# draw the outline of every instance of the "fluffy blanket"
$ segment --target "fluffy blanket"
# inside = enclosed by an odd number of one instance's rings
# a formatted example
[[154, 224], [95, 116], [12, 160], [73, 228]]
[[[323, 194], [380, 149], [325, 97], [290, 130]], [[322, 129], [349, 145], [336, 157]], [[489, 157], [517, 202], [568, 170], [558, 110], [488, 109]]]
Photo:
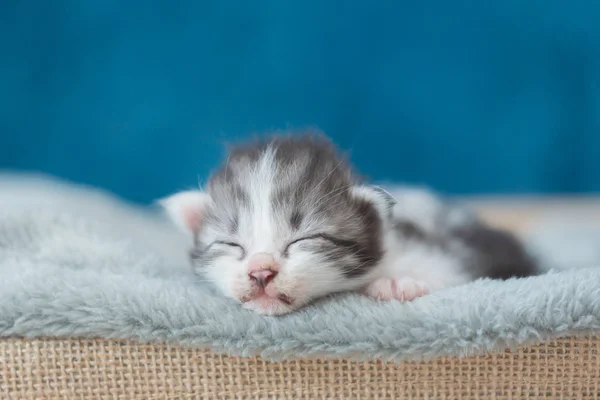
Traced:
[[[395, 361], [449, 355], [466, 355], [558, 336], [593, 332], [600, 327], [600, 269], [593, 266], [600, 257], [599, 232], [569, 232], [562, 235], [540, 235], [530, 245], [550, 262], [560, 260], [547, 274], [532, 278], [499, 282], [483, 280], [461, 287], [441, 291], [409, 303], [379, 302], [358, 295], [346, 294], [326, 299], [295, 313], [280, 317], [263, 317], [245, 310], [221, 296], [191, 273], [186, 258], [187, 241], [156, 210], [136, 208], [97, 191], [36, 178], [7, 176], [0, 179], [0, 336], [80, 336], [163, 341], [203, 347], [238, 355], [260, 355], [272, 359], [313, 356], [343, 356], [357, 358], [381, 357]], [[587, 268], [557, 268], [569, 261], [569, 248], [574, 263]]]

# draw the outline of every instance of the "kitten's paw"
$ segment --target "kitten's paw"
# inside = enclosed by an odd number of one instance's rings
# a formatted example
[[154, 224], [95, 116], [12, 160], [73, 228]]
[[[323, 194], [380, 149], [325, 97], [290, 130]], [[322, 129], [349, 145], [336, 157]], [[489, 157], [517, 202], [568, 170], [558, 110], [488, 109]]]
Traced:
[[396, 285], [396, 291], [395, 289], [396, 298], [402, 301], [410, 301], [416, 298], [429, 294], [430, 290], [428, 286], [425, 282], [415, 280], [411, 278], [403, 278], [395, 281]]
[[380, 278], [367, 286], [365, 289], [365, 293], [369, 296], [382, 300], [387, 300], [396, 299], [400, 301], [409, 301], [428, 294], [430, 291], [426, 283], [409, 278], [396, 279], [386, 278]]

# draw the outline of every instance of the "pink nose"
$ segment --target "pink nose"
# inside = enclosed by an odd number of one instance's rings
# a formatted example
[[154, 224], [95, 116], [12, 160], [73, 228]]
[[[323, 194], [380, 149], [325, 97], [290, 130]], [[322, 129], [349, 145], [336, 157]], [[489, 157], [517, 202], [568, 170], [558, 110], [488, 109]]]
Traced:
[[274, 279], [278, 272], [279, 266], [272, 255], [265, 253], [258, 253], [251, 256], [251, 257], [248, 263], [248, 276], [253, 280], [261, 287], [265, 287], [268, 283]]
[[267, 286], [270, 281], [276, 276], [277, 272], [269, 270], [260, 270], [262, 271], [258, 271], [249, 273], [250, 278], [254, 280], [260, 287], [264, 287]]

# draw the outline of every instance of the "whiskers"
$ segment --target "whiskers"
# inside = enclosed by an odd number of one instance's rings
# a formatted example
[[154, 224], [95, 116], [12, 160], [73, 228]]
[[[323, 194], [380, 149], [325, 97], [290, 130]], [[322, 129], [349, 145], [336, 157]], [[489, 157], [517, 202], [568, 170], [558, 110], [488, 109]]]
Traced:
[[335, 204], [331, 201], [340, 196], [350, 189], [353, 186], [350, 184], [348, 185], [344, 185], [330, 192], [326, 193], [318, 199], [314, 201], [315, 205], [318, 205], [325, 202], [331, 202], [326, 210], [329, 211], [333, 210]]
[[346, 161], [342, 159], [314, 186], [313, 186], [309, 193], [308, 193], [300, 203], [299, 207], [303, 207], [304, 206], [306, 202], [310, 200], [314, 194], [329, 177]]

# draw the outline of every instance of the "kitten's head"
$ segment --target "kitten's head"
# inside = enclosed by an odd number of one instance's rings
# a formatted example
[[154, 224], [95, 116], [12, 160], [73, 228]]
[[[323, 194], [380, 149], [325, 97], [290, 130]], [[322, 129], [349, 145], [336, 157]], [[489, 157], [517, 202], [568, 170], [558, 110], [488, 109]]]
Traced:
[[365, 278], [382, 256], [382, 236], [394, 199], [380, 189], [359, 184], [350, 168], [328, 140], [321, 136], [303, 135], [281, 137], [232, 149], [226, 162], [209, 180], [206, 191], [181, 192], [162, 201], [173, 220], [193, 235], [195, 244], [191, 254], [195, 270], [217, 285], [224, 294], [241, 302], [248, 308], [263, 314], [282, 314], [296, 309], [319, 297], [340, 291], [357, 289], [365, 283]]

